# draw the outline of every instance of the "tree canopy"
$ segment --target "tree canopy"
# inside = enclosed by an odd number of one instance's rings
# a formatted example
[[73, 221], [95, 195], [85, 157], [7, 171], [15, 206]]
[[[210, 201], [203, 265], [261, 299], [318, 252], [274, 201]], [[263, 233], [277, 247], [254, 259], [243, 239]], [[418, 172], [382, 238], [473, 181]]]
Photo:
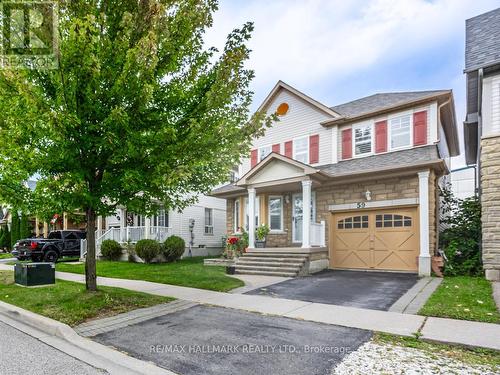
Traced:
[[[87, 261], [93, 257], [95, 215], [109, 215], [119, 204], [139, 213], [152, 213], [158, 201], [168, 208], [182, 208], [191, 203], [197, 194], [208, 192], [214, 185], [227, 181], [228, 170], [248, 154], [251, 139], [264, 131], [266, 120], [263, 114], [250, 115], [249, 108], [252, 96], [249, 85], [254, 73], [244, 66], [250, 52], [246, 45], [254, 26], [249, 22], [229, 33], [223, 51], [204, 47], [203, 37], [206, 29], [212, 25], [212, 17], [218, 2], [211, 0], [163, 0], [75, 1], [59, 1], [58, 34], [58, 70], [0, 70], [0, 77], [0, 191], [3, 199], [48, 218], [51, 213], [81, 209], [87, 213], [89, 247]], [[21, 182], [34, 175], [40, 176], [35, 191], [24, 187]], [[87, 278], [87, 286], [95, 290], [95, 264], [86, 263], [92, 276]]]

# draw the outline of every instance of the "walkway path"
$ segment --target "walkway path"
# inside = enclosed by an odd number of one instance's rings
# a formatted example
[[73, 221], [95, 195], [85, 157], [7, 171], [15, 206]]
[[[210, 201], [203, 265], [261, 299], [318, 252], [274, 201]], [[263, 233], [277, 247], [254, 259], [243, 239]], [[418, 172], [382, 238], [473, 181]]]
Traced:
[[[173, 297], [187, 301], [255, 312], [323, 323], [383, 332], [397, 335], [412, 336], [419, 332], [422, 338], [441, 342], [475, 346], [500, 350], [500, 325], [496, 324], [473, 322], [449, 319], [435, 318], [416, 315], [323, 304], [264, 296], [225, 293], [137, 280], [118, 279], [103, 277], [98, 277], [98, 285], [117, 287], [158, 295]], [[56, 272], [56, 278], [66, 280], [84, 283], [84, 275], [61, 272]], [[0, 269], [7, 269], [12, 270], [13, 266], [0, 265]]]

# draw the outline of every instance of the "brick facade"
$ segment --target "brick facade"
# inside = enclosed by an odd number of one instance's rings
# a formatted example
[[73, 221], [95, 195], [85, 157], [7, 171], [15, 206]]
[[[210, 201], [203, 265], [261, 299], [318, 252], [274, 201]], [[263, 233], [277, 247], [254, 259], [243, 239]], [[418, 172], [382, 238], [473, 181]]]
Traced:
[[482, 253], [483, 263], [487, 279], [494, 280], [500, 280], [500, 180], [498, 177], [500, 174], [500, 136], [486, 138], [481, 140], [481, 194], [482, 216]]
[[[324, 220], [326, 224], [326, 233], [329, 234], [328, 227], [331, 213], [328, 209], [330, 205], [362, 202], [366, 200], [365, 193], [368, 189], [372, 194], [372, 201], [388, 200], [419, 197], [419, 181], [416, 171], [414, 175], [373, 180], [365, 183], [351, 183], [342, 185], [324, 186], [313, 190], [316, 195], [316, 222]], [[436, 174], [431, 171], [429, 178], [429, 217], [430, 253], [434, 254], [437, 244], [437, 236], [438, 216], [437, 197], [438, 191]], [[301, 245], [292, 242], [292, 203], [290, 198], [289, 203], [284, 202], [283, 206], [284, 210], [284, 232], [279, 234], [268, 234], [267, 247], [292, 247]], [[227, 212], [228, 232], [233, 233], [234, 199], [228, 199]], [[291, 197], [293, 193], [301, 193], [300, 190], [293, 192], [283, 192], [282, 194]], [[326, 241], [328, 247], [328, 234]]]

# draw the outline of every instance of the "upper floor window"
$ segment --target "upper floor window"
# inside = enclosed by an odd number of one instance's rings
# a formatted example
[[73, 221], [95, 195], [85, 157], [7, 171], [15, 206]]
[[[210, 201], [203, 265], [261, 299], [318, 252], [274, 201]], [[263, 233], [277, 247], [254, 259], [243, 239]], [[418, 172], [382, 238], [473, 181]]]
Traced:
[[209, 208], [205, 208], [205, 234], [209, 235], [213, 235], [214, 230], [213, 225], [213, 209]]
[[294, 159], [300, 162], [307, 164], [309, 163], [309, 140], [308, 136], [303, 138], [293, 140], [293, 159]]
[[353, 127], [354, 139], [353, 145], [354, 147], [354, 155], [356, 156], [366, 154], [372, 152], [372, 124], [364, 124]]
[[412, 144], [411, 135], [412, 137], [411, 124], [412, 115], [405, 115], [390, 119], [390, 135], [391, 149], [395, 149], [409, 146]]
[[272, 147], [270, 146], [263, 146], [265, 147], [260, 147], [258, 150], [258, 160], [259, 162], [269, 155], [272, 151]]

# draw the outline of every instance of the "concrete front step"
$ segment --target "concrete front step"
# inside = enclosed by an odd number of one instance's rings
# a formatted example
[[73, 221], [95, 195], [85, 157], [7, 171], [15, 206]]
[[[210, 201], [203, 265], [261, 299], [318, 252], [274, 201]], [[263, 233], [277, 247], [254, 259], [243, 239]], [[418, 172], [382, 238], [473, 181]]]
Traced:
[[294, 258], [272, 257], [247, 256], [245, 257], [239, 257], [238, 262], [246, 261], [259, 262], [272, 262], [293, 263], [302, 263], [306, 261], [308, 257], [303, 257], [299, 258], [295, 257]]
[[247, 257], [264, 257], [269, 258], [267, 257], [284, 258], [305, 258], [310, 255], [308, 254], [310, 253], [290, 253], [270, 252], [248, 252], [243, 254], [240, 256], [244, 258]]
[[305, 263], [303, 262], [285, 262], [277, 261], [255, 260], [248, 260], [240, 259], [237, 264], [238, 266], [242, 265], [263, 266], [272, 266], [279, 267], [283, 266], [288, 267], [299, 267], [299, 268]]
[[273, 266], [266, 266], [242, 265], [238, 264], [235, 266], [235, 270], [248, 270], [257, 271], [261, 270], [266, 271], [276, 271], [293, 272], [297, 273], [300, 271], [300, 267], [291, 267], [277, 266], [279, 267]]
[[252, 270], [238, 270], [236, 267], [235, 272], [237, 274], [258, 275], [274, 276], [289, 277], [296, 277], [297, 273], [292, 272], [288, 272], [278, 271], [280, 272], [274, 271], [270, 271], [260, 270], [256, 271]]

